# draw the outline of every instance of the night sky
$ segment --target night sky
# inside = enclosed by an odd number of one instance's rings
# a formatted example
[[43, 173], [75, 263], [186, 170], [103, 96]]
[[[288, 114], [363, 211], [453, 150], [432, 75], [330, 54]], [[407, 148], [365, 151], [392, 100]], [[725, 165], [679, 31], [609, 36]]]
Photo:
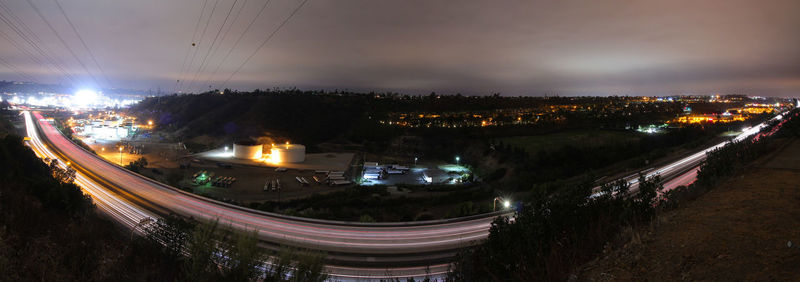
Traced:
[[[224, 86], [247, 91], [255, 88], [296, 87], [303, 89], [344, 89], [360, 91], [394, 91], [411, 94], [442, 93], [525, 95], [650, 95], [735, 93], [774, 96], [796, 96], [800, 89], [800, 1], [696, 1], [383, 1], [309, 0]], [[0, 58], [10, 65], [0, 64], [0, 79], [23, 80], [15, 70], [20, 70], [36, 82], [69, 84], [75, 87], [105, 87], [197, 91], [223, 87], [224, 82], [303, 1], [297, 0], [271, 0], [260, 17], [255, 18], [265, 1], [253, 0], [229, 0], [114, 0], [110, 1], [58, 0], [98, 63], [93, 60], [53, 0], [31, 0], [72, 50], [73, 56], [26, 0], [0, 0], [12, 13], [0, 8], [4, 20], [21, 19], [33, 34], [24, 34], [38, 46], [32, 47], [4, 21], [0, 21], [0, 30], [43, 63], [37, 63], [5, 37], [0, 37]], [[252, 19], [256, 21], [227, 59], [223, 59]], [[55, 58], [57, 67], [46, 63], [35, 48]], [[199, 18], [205, 2], [204, 16]]]

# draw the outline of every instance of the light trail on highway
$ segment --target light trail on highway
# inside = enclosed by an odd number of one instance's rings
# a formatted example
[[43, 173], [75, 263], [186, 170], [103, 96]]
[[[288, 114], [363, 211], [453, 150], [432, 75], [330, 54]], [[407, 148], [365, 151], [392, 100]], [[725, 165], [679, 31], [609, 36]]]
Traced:
[[[197, 220], [218, 220], [223, 225], [245, 230], [256, 230], [261, 241], [273, 245], [299, 247], [327, 252], [330, 262], [326, 268], [333, 278], [344, 279], [379, 279], [405, 277], [442, 276], [449, 268], [449, 258], [459, 250], [476, 244], [487, 237], [491, 222], [499, 213], [478, 216], [463, 219], [397, 223], [360, 223], [307, 219], [263, 212], [208, 199], [170, 187], [124, 169], [99, 157], [67, 140], [53, 125], [39, 114], [24, 111], [25, 120], [31, 147], [38, 156], [59, 159], [63, 168], [68, 161], [77, 170], [75, 182], [89, 194], [99, 208], [119, 222], [135, 230], [143, 220], [152, 219], [171, 213]], [[731, 141], [726, 141], [646, 173], [648, 178], [661, 174], [664, 184], [673, 188], [694, 181], [699, 166], [705, 159], [707, 153], [725, 145]], [[732, 141], [740, 141], [759, 132], [768, 122], [764, 122], [739, 134]], [[634, 192], [638, 184], [638, 175], [625, 177]], [[780, 114], [772, 119], [781, 119]]]
[[[769, 122], [783, 119], [784, 113], [780, 113], [769, 120], [744, 130], [731, 140], [725, 141], [700, 151], [671, 163], [650, 171], [643, 175], [648, 179], [657, 176], [661, 177], [663, 186], [665, 191], [671, 190], [679, 186], [691, 184], [696, 178], [700, 166], [705, 160], [708, 153], [723, 147], [732, 142], [739, 142], [744, 140], [761, 132], [762, 129], [768, 126]], [[630, 191], [634, 193], [638, 190], [639, 176], [636, 174], [623, 178], [630, 186]], [[600, 187], [596, 187], [591, 197], [596, 197], [602, 194]]]
[[[156, 218], [156, 216], [120, 198], [88, 178], [82, 172], [76, 172], [75, 179], [75, 183], [81, 187], [92, 199], [96, 206], [120, 223], [124, 224], [130, 228], [135, 228], [140, 221], [149, 218]], [[54, 160], [58, 160], [58, 166], [63, 169], [68, 168], [65, 161], [61, 159], [48, 149], [46, 145], [40, 139], [33, 120], [27, 111], [22, 113], [25, 115], [26, 131], [29, 138], [29, 146], [39, 158], [48, 158]]]
[[421, 222], [369, 224], [306, 219], [267, 213], [236, 206], [196, 196], [148, 179], [104, 160], [67, 140], [53, 125], [39, 114], [24, 112], [31, 146], [38, 156], [59, 159], [63, 168], [68, 161], [77, 170], [76, 181], [92, 198], [100, 209], [130, 228], [136, 227], [143, 219], [158, 218], [167, 211], [196, 220], [219, 220], [221, 225], [247, 230], [256, 230], [261, 241], [278, 245], [305, 248], [323, 251], [340, 265], [329, 265], [327, 269], [334, 278], [365, 278], [376, 279], [396, 277], [418, 277], [428, 275], [441, 275], [447, 272], [449, 264], [446, 260], [458, 250], [476, 244], [487, 236], [491, 221], [499, 214], [492, 214], [461, 220], [448, 220]]

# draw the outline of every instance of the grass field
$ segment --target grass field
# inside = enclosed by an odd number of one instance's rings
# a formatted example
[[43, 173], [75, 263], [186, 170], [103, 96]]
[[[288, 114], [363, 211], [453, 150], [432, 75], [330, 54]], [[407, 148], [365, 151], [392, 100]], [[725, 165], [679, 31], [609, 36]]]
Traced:
[[521, 148], [529, 153], [534, 154], [542, 150], [546, 151], [568, 145], [579, 147], [590, 146], [590, 147], [618, 143], [634, 142], [640, 139], [639, 133], [633, 132], [602, 130], [583, 130], [579, 131], [573, 131], [531, 136], [519, 136], [499, 138], [495, 140], [515, 147]]

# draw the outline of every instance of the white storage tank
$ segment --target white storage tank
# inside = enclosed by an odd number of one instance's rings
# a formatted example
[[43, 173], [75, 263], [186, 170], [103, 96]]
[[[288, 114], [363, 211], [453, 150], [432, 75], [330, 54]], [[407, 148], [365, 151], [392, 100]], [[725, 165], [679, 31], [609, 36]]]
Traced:
[[233, 154], [235, 158], [244, 159], [249, 159], [253, 160], [262, 158], [262, 152], [263, 148], [262, 144], [257, 143], [249, 140], [239, 141], [234, 143], [233, 148]]
[[299, 163], [305, 161], [305, 146], [298, 144], [291, 144], [287, 143], [285, 144], [279, 144], [273, 145], [270, 151], [271, 155], [270, 158], [271, 162], [276, 163]]

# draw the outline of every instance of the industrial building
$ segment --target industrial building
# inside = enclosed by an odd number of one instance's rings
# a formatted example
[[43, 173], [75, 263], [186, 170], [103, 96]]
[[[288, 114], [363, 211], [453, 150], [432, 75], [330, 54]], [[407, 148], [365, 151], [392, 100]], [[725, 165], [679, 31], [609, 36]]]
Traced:
[[304, 145], [287, 143], [281, 144], [265, 144], [255, 142], [250, 139], [244, 139], [246, 140], [234, 142], [232, 151], [230, 145], [224, 145], [216, 149], [196, 154], [197, 157], [223, 163], [250, 165], [270, 167], [275, 167], [279, 171], [286, 171], [287, 169], [333, 171], [346, 171], [350, 168], [354, 158], [354, 153], [328, 153], [306, 154], [306, 148]]
[[286, 144], [281, 144], [277, 145], [273, 144], [270, 150], [270, 154], [269, 161], [273, 163], [300, 163], [305, 161], [305, 146], [298, 144], [291, 144], [287, 142]]
[[86, 124], [81, 129], [80, 134], [94, 139], [107, 140], [119, 140], [123, 138], [127, 138], [129, 134], [129, 130], [125, 127], [99, 125], [90, 125]]
[[263, 145], [250, 140], [236, 141], [233, 146], [233, 156], [238, 159], [257, 160], [262, 158]]
[[130, 137], [138, 130], [131, 119], [111, 113], [101, 113], [94, 117], [91, 114], [88, 119], [76, 119], [70, 118], [67, 123], [77, 135], [83, 138], [85, 142], [91, 143], [95, 140], [117, 141]]

